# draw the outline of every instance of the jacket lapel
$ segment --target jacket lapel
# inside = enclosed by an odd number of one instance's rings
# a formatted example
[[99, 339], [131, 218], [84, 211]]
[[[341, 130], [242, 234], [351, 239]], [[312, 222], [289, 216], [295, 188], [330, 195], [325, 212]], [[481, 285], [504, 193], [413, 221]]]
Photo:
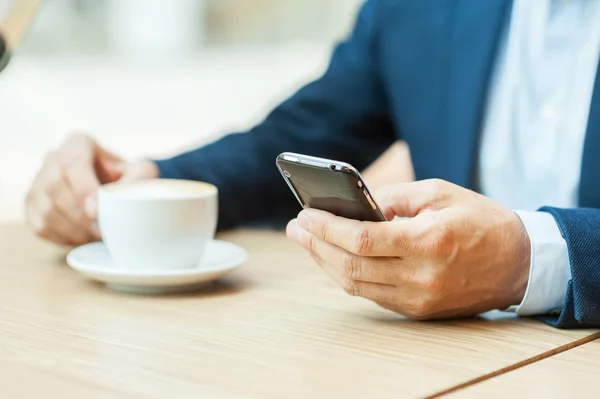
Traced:
[[593, 95], [591, 104], [583, 153], [580, 182], [579, 191], [579, 205], [582, 207], [592, 207], [596, 208], [600, 207], [600, 63], [599, 63]]
[[476, 157], [479, 142], [478, 138], [481, 131], [489, 84], [495, 64], [500, 41], [506, 24], [509, 20], [513, 1], [457, 0], [455, 8], [455, 23], [451, 26], [449, 47], [452, 51], [448, 70], [449, 84], [447, 107], [448, 111], [447, 136], [451, 159], [447, 164], [453, 169], [450, 173], [455, 183], [475, 189], [475, 179]]

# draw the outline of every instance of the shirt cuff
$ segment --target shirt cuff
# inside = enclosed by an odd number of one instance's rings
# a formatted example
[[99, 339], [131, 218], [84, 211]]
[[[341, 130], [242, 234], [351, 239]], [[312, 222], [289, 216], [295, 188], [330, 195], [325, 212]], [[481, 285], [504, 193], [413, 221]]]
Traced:
[[523, 316], [527, 316], [554, 313], [560, 313], [564, 303], [568, 283], [571, 278], [571, 272], [567, 244], [561, 234], [553, 216], [545, 212], [515, 211], [523, 223], [529, 236], [531, 246], [530, 271], [528, 283], [524, 297], [521, 303], [517, 306], [508, 309]]

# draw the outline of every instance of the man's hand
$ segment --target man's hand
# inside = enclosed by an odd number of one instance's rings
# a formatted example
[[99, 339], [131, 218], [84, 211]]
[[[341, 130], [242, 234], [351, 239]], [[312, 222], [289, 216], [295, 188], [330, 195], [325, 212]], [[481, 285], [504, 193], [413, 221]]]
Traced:
[[42, 167], [35, 179], [26, 200], [26, 214], [28, 223], [37, 235], [61, 245], [77, 245], [101, 239], [96, 223], [96, 206], [95, 197], [97, 188], [102, 184], [124, 179], [130, 180], [134, 179], [158, 177], [158, 172], [155, 164], [148, 161], [129, 163], [102, 148], [89, 137], [82, 135], [73, 135], [67, 139], [57, 151], [50, 152], [46, 157]]
[[389, 219], [395, 216], [408, 218], [387, 222], [375, 223], [350, 220], [312, 209], [304, 210], [287, 227], [288, 236], [302, 245], [331, 278], [352, 295], [362, 296], [398, 313], [414, 319], [428, 319], [467, 316], [520, 303], [525, 293], [529, 276], [530, 242], [525, 228], [517, 215], [484, 196], [441, 180], [428, 180], [412, 183], [401, 183], [385, 187], [376, 196]]

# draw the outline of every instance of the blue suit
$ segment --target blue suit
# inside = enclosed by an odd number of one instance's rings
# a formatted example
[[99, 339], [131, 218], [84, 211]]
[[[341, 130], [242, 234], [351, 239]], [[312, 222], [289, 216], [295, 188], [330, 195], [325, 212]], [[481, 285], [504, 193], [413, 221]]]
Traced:
[[[299, 206], [275, 167], [275, 157], [281, 152], [290, 151], [343, 160], [361, 169], [378, 157], [393, 142], [400, 139], [408, 142], [417, 179], [440, 178], [475, 190], [478, 146], [487, 95], [503, 29], [510, 18], [511, 2], [503, 0], [370, 0], [362, 7], [351, 35], [335, 49], [328, 69], [322, 77], [304, 87], [272, 111], [264, 121], [246, 133], [229, 135], [212, 144], [157, 163], [162, 177], [194, 179], [211, 182], [220, 189], [220, 227], [225, 228], [265, 220], [286, 221], [298, 214]], [[563, 311], [559, 316], [548, 315], [543, 319], [555, 326], [565, 328], [600, 326], [600, 77], [595, 85], [582, 164], [578, 209], [541, 208], [553, 215], [568, 245], [572, 274]]]

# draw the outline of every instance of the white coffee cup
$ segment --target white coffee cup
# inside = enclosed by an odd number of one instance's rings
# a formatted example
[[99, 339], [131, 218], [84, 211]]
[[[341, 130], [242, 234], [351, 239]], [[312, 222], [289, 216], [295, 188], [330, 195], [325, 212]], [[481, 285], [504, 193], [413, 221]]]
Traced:
[[198, 267], [208, 243], [214, 238], [217, 223], [218, 191], [216, 187], [207, 183], [169, 179], [152, 179], [123, 183], [112, 183], [100, 187], [98, 194], [98, 224], [105, 244], [113, 260], [118, 268], [149, 271], [172, 270]]

